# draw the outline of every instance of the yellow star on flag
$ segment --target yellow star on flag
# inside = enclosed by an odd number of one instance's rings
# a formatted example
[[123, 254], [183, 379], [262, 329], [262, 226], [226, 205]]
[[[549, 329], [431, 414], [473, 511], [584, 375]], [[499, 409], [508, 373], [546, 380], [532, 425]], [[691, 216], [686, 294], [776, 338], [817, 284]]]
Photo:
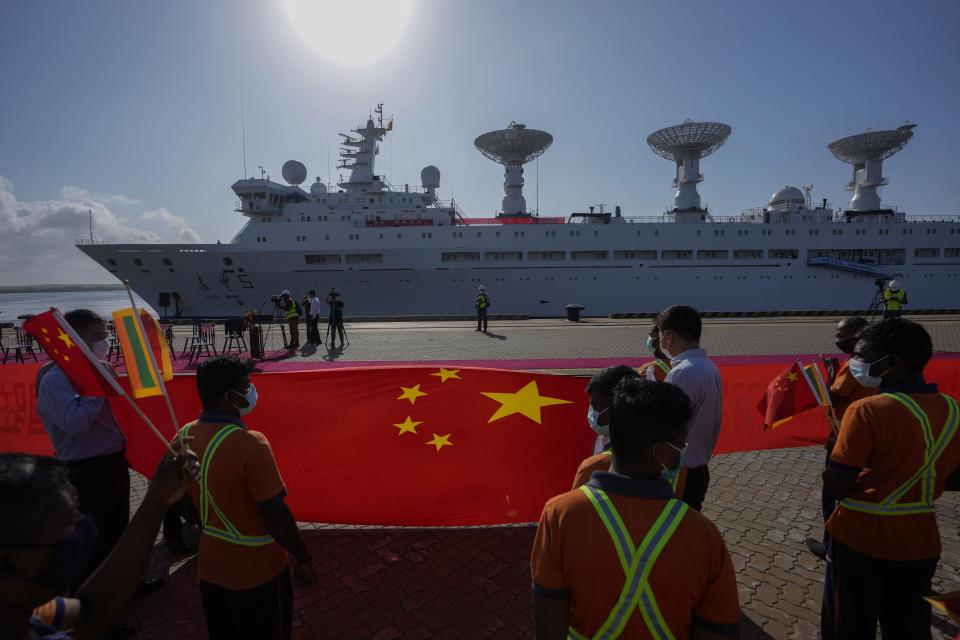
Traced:
[[418, 397], [429, 395], [427, 393], [420, 391], [420, 383], [412, 387], [401, 387], [402, 393], [396, 400], [408, 399], [413, 405]]
[[71, 349], [74, 345], [74, 344], [70, 336], [61, 329], [58, 329], [58, 338], [63, 341], [67, 349]]
[[416, 434], [416, 426], [423, 423], [419, 421], [412, 421], [411, 417], [407, 416], [405, 421], [403, 423], [393, 424], [393, 426], [398, 427], [399, 431], [398, 435], [401, 435], [405, 433], [411, 433]]
[[791, 382], [796, 382], [798, 379], [798, 375], [794, 372], [790, 371], [787, 375], [788, 380]]
[[458, 375], [459, 370], [450, 370], [443, 368], [439, 368], [441, 369], [437, 372], [428, 375], [439, 377], [441, 378], [441, 383], [444, 383], [448, 379], [453, 379], [462, 380]]
[[482, 392], [482, 394], [502, 404], [487, 422], [489, 423], [514, 414], [520, 413], [541, 425], [541, 408], [547, 406], [572, 403], [564, 399], [540, 396], [536, 381], [532, 381], [515, 393], [504, 393]]
[[441, 448], [445, 446], [451, 446], [454, 444], [448, 440], [452, 434], [447, 434], [443, 436], [434, 433], [431, 441], [425, 443], [429, 445], [433, 445], [436, 447], [436, 451], [440, 451]]

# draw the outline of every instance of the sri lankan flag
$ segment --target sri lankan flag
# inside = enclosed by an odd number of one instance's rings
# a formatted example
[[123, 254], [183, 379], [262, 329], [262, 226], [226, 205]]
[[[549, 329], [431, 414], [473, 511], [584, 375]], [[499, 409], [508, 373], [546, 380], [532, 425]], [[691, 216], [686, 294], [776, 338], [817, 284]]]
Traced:
[[[169, 347], [160, 329], [159, 323], [148, 313], [141, 310], [140, 315], [143, 328], [142, 332], [132, 308], [127, 308], [113, 313], [113, 320], [118, 343], [122, 351], [131, 388], [134, 397], [141, 398], [162, 395], [162, 381], [170, 381], [173, 376], [172, 364]], [[154, 367], [150, 357], [151, 350], [153, 358], [160, 369], [159, 373]]]

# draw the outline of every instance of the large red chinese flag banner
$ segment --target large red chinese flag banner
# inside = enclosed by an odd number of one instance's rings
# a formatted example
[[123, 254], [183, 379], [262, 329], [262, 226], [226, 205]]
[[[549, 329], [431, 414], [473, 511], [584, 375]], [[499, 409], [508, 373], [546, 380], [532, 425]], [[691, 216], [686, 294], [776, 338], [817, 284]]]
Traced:
[[[400, 525], [468, 525], [537, 521], [546, 499], [568, 490], [579, 463], [590, 454], [593, 435], [586, 422], [587, 402], [584, 378], [476, 368], [449, 369], [414, 366], [253, 375], [259, 397], [256, 409], [244, 419], [249, 428], [264, 432], [270, 441], [287, 489], [289, 504], [299, 519], [333, 523]], [[179, 416], [194, 417], [198, 408], [192, 378], [176, 377], [169, 389]], [[162, 452], [150, 438], [138, 438], [138, 444], [128, 443], [128, 455], [135, 466], [157, 460]], [[163, 407], [156, 398], [137, 401], [152, 415]], [[113, 408], [124, 423], [135, 424], [135, 418], [117, 402]], [[146, 446], [144, 453], [133, 447]]]

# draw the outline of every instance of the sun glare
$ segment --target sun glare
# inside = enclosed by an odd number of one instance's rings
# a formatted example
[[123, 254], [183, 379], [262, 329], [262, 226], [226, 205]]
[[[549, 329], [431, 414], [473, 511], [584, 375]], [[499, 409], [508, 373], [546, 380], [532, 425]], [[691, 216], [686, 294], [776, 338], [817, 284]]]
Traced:
[[363, 65], [383, 56], [393, 49], [402, 34], [410, 15], [413, 0], [284, 0], [287, 13], [297, 33], [313, 48], [323, 56], [341, 64], [355, 66]]

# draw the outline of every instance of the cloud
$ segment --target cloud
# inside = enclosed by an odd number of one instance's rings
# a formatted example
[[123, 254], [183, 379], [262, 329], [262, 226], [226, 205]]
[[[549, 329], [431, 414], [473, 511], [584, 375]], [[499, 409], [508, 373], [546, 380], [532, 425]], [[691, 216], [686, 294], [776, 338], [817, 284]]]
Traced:
[[196, 243], [201, 238], [185, 219], [163, 208], [144, 211], [137, 217], [119, 216], [110, 206], [136, 206], [141, 201], [125, 196], [91, 192], [76, 186], [62, 187], [60, 200], [18, 201], [15, 196], [13, 182], [0, 175], [0, 285], [52, 283], [93, 283], [116, 282], [112, 276], [73, 246], [76, 240], [89, 238], [90, 215], [92, 214], [94, 234], [99, 241], [115, 243]]

